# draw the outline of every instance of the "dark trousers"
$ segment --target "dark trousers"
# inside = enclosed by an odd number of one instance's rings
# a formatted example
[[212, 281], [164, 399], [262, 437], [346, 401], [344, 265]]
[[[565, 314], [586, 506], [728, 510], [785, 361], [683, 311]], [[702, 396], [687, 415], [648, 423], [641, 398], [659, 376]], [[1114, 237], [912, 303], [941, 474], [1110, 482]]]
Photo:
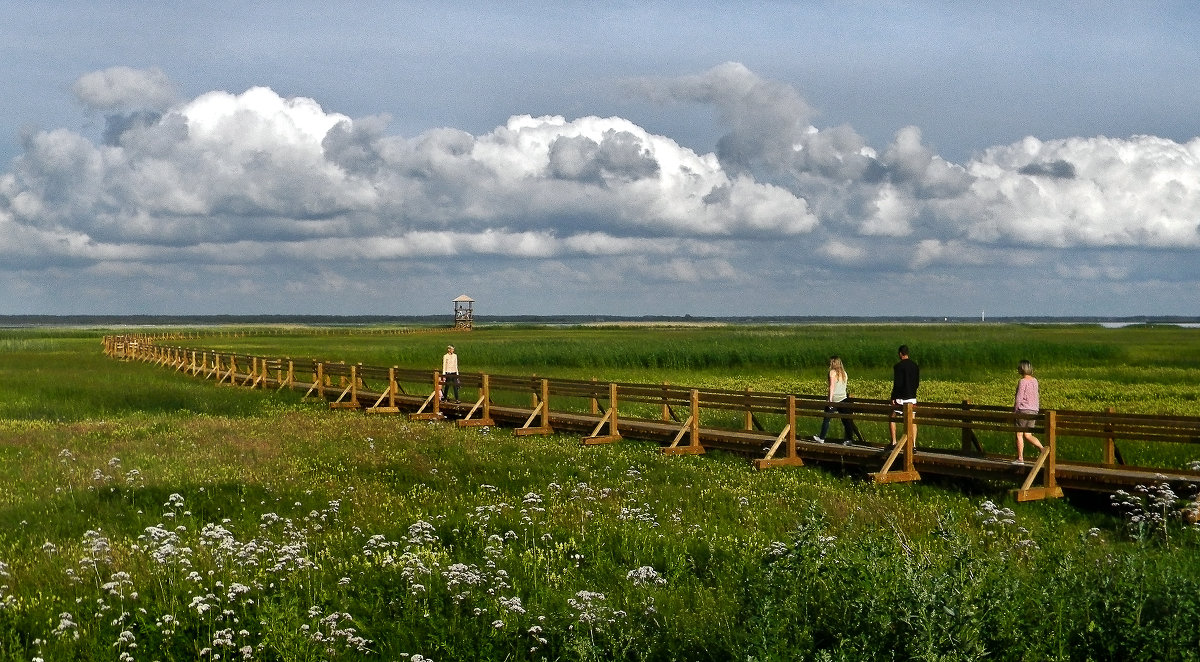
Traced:
[[461, 384], [458, 373], [446, 373], [444, 376], [445, 382], [445, 386], [443, 390], [443, 399], [449, 399], [451, 387], [453, 389], [454, 395], [454, 400], [459, 400], [459, 390]]
[[[851, 418], [840, 418], [844, 433], [844, 439], [849, 440], [853, 439], [853, 433], [856, 428]], [[823, 420], [819, 437], [826, 438], [830, 426], [831, 418], [826, 416]], [[833, 406], [829, 406], [825, 411], [829, 413], [848, 414], [848, 410]]]

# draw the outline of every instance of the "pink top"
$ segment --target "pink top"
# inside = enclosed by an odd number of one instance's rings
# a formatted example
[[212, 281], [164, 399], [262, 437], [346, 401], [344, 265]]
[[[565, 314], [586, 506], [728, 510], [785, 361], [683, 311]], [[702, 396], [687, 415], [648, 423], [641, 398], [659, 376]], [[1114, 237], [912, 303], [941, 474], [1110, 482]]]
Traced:
[[1016, 392], [1014, 410], [1030, 410], [1037, 411], [1040, 409], [1038, 380], [1032, 377], [1023, 377], [1018, 382]]

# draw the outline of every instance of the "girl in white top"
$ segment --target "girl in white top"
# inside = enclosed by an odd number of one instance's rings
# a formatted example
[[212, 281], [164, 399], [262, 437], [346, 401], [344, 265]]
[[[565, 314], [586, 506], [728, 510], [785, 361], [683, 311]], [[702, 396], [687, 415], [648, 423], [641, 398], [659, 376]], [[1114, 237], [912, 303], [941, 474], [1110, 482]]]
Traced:
[[[835, 403], [844, 401], [847, 397], [847, 390], [848, 376], [845, 370], [841, 359], [837, 356], [832, 356], [829, 361], [828, 384], [828, 402]], [[823, 443], [828, 432], [831, 418], [827, 417], [823, 421], [820, 434], [813, 439], [819, 443]], [[851, 438], [851, 423], [849, 419], [843, 418], [842, 423], [845, 434], [847, 444]], [[845, 413], [840, 409], [832, 406], [827, 408], [827, 412]]]

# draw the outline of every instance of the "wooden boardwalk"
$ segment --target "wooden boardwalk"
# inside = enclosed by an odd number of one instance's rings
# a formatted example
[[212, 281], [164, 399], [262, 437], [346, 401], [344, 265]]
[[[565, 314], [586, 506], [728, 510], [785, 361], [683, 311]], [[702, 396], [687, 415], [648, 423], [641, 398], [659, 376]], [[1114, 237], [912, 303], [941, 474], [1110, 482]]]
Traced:
[[[947, 476], [1010, 486], [1019, 501], [1060, 497], [1065, 490], [1107, 493], [1167, 482], [1179, 493], [1192, 493], [1200, 483], [1200, 471], [1176, 467], [1139, 467], [1124, 464], [1120, 444], [1183, 444], [1195, 449], [1194, 458], [1200, 460], [1200, 418], [1120, 414], [1113, 412], [1043, 411], [1035, 429], [1047, 450], [1024, 464], [1014, 464], [1014, 456], [986, 452], [977, 435], [1002, 432], [1011, 442], [1018, 416], [1008, 408], [960, 403], [923, 403], [896, 413], [887, 401], [857, 399], [838, 404], [841, 413], [827, 411], [828, 402], [818, 396], [699, 388], [665, 384], [638, 384], [461, 373], [462, 392], [476, 394], [476, 400], [459, 403], [441, 399], [438, 372], [232, 354], [162, 344], [145, 338], [110, 336], [105, 339], [105, 353], [115, 358], [144, 361], [218, 383], [252, 388], [304, 390], [305, 397], [327, 401], [330, 407], [472, 426], [510, 427], [517, 436], [554, 433], [577, 434], [583, 444], [613, 443], [627, 438], [658, 442], [666, 454], [699, 454], [718, 449], [746, 456], [760, 469], [816, 463], [863, 473], [878, 482], [916, 481], [925, 476]], [[852, 439], [821, 443], [795, 433], [801, 420], [814, 430], [823, 417], [852, 419]], [[918, 446], [919, 430], [950, 429], [962, 441], [959, 447], [946, 449], [943, 431], [941, 447]], [[1100, 463], [1059, 457], [1059, 440], [1064, 437], [1093, 449]], [[864, 439], [859, 423], [879, 430], [895, 419], [900, 430], [896, 446]]]

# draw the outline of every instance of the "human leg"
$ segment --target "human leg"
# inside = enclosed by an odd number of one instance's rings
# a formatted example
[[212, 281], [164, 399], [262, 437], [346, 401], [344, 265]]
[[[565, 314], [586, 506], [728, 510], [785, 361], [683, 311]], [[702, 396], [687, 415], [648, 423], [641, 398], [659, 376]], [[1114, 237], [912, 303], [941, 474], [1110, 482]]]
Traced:
[[1040, 452], [1045, 450], [1044, 446], [1040, 442], [1032, 433], [1027, 432], [1023, 434], [1027, 440], [1035, 446]]
[[[823, 442], [827, 436], [830, 425], [830, 417], [824, 417], [822, 423], [820, 432], [816, 439], [818, 442]], [[830, 412], [834, 411], [832, 407], [826, 409], [826, 412]]]
[[852, 418], [844, 418], [842, 422], [844, 427], [845, 435], [845, 444], [849, 444], [855, 441], [859, 441], [863, 439], [862, 435]]

